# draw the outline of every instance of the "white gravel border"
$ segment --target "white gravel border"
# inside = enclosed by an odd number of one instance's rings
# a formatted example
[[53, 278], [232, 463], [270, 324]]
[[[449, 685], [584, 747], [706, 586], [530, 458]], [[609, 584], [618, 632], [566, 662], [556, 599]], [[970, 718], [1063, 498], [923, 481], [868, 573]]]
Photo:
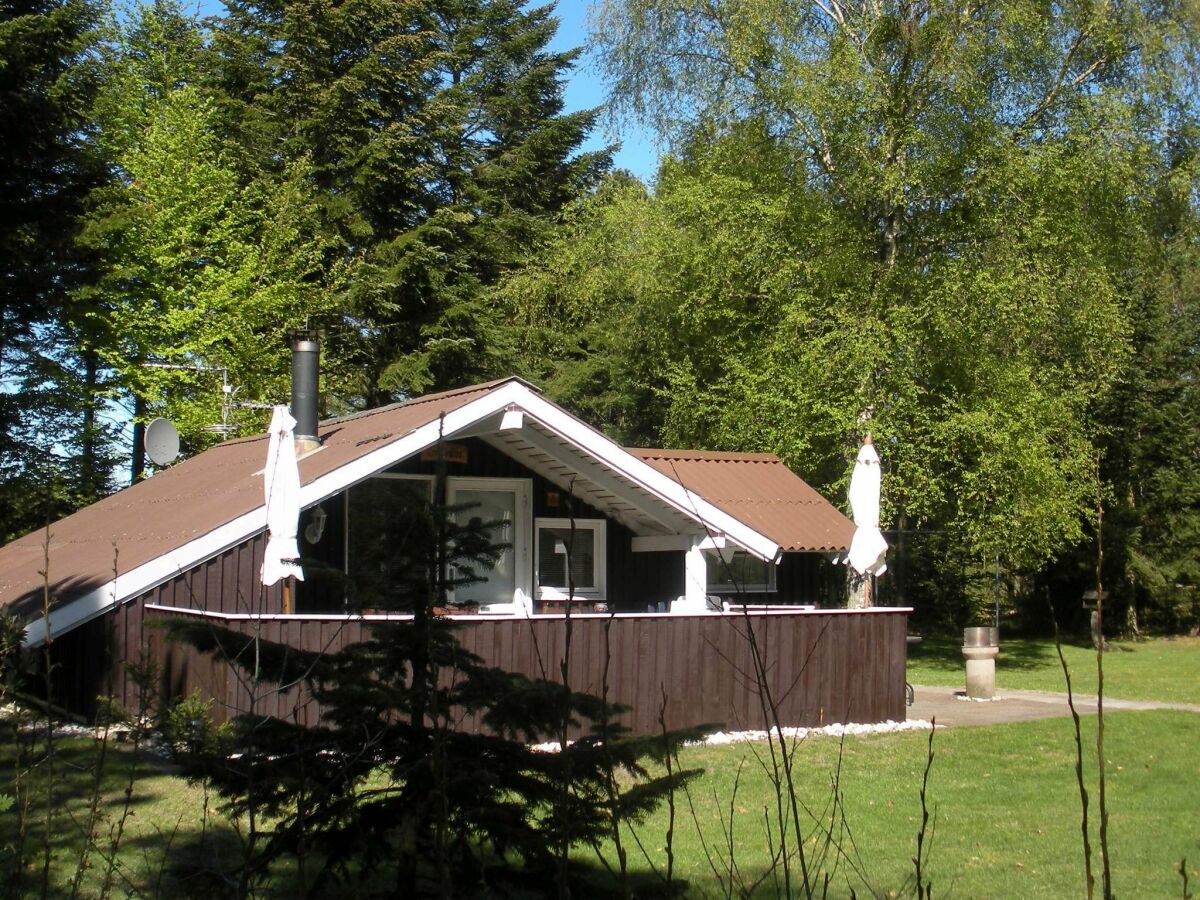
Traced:
[[[790, 740], [802, 740], [812, 737], [839, 737], [927, 730], [931, 730], [933, 726], [931, 722], [924, 720], [907, 720], [899, 722], [891, 720], [878, 723], [866, 724], [855, 723], [843, 724], [836, 723], [821, 727], [785, 727], [781, 728], [782, 738]], [[737, 732], [717, 732], [709, 736], [703, 743], [712, 746], [766, 740], [769, 732], [762, 730], [752, 730]], [[770, 733], [774, 737], [778, 737], [780, 732], [773, 728]]]
[[[869, 724], [852, 723], [846, 724], [832, 724], [821, 727], [783, 727], [781, 731], [784, 739], [800, 741], [812, 737], [836, 737], [932, 730], [933, 724], [926, 720], [917, 719], [898, 722], [891, 720]], [[767, 730], [751, 730], [747, 731], [729, 732], [718, 731], [699, 742], [691, 742], [692, 745], [720, 746], [748, 742], [759, 742], [767, 740], [768, 734]], [[530, 749], [540, 752], [558, 753], [560, 748], [559, 742], [549, 742], [535, 745]], [[780, 733], [775, 729], [771, 729], [772, 737]]]

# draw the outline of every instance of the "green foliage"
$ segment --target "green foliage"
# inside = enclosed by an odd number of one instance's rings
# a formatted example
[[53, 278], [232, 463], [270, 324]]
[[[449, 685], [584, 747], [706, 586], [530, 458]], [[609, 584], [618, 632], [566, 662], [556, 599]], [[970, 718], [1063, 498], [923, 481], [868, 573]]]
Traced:
[[[5, 189], [0, 205], [0, 273], [9, 292], [0, 333], [6, 380], [0, 400], [0, 535], [13, 536], [110, 490], [119, 425], [163, 414], [177, 420], [189, 451], [215, 439], [205, 428], [225, 420], [234, 430], [261, 428], [262, 414], [237, 407], [238, 401], [277, 402], [287, 397], [285, 330], [308, 324], [324, 332], [323, 393], [337, 412], [499, 373], [508, 324], [483, 289], [525, 262], [565, 206], [590, 189], [609, 164], [609, 152], [578, 153], [595, 117], [591, 112], [563, 113], [562, 88], [576, 53], [547, 50], [557, 26], [551, 7], [528, 8], [514, 0], [402, 4], [364, 0], [341, 5], [240, 3], [202, 23], [172, 0], [136, 4], [102, 23], [102, 8], [74, 1], [5, 6], [0, 22], [0, 88], [11, 100], [2, 135]], [[226, 370], [236, 394], [222, 399], [220, 370]], [[135, 430], [134, 469], [142, 468]]]
[[[321, 236], [318, 211], [306, 188], [312, 167], [301, 157], [274, 178], [247, 179], [235, 161], [237, 155], [219, 136], [218, 102], [197, 80], [202, 37], [197, 25], [172, 8], [159, 5], [129, 24], [111, 63], [112, 76], [97, 106], [103, 117], [101, 139], [119, 173], [117, 184], [100, 194], [83, 238], [98, 256], [99, 284], [81, 293], [96, 350], [115, 375], [118, 385], [143, 401], [146, 416], [165, 415], [176, 421], [187, 446], [197, 449], [213, 439], [204, 429], [222, 421], [222, 403], [230, 400], [281, 403], [288, 396], [286, 332], [329, 310], [346, 268], [326, 263], [329, 246]], [[262, 413], [233, 410], [230, 425], [258, 429]], [[186, 366], [225, 370], [237, 393], [233, 399], [221, 396], [221, 372], [188, 370]], [[167, 363], [181, 368], [154, 368], [151, 363]]]
[[228, 745], [232, 730], [226, 723], [215, 724], [212, 711], [213, 703], [211, 699], [205, 699], [196, 688], [190, 695], [177, 699], [166, 711], [162, 725], [163, 734], [175, 754], [183, 757], [217, 753], [223, 747]]
[[72, 290], [88, 280], [88, 258], [74, 244], [87, 194], [104, 179], [104, 167], [86, 140], [86, 109], [95, 90], [94, 54], [99, 38], [99, 6], [86, 0], [50, 0], [46, 2], [11, 2], [0, 7], [0, 96], [4, 96], [0, 128], [0, 281], [5, 296], [0, 311], [0, 359], [3, 363], [3, 383], [0, 392], [0, 541], [6, 541], [109, 489], [103, 455], [98, 452], [104, 429], [94, 416], [97, 387], [82, 361], [73, 355], [76, 336], [69, 324]]
[[[1108, 527], [1106, 533], [1108, 564], [1106, 580], [1113, 585], [1118, 625], [1135, 624], [1132, 615], [1123, 623], [1120, 612], [1134, 613], [1143, 626], [1174, 631], [1195, 628], [1200, 621], [1200, 476], [1195, 449], [1200, 423], [1197, 417], [1197, 348], [1200, 344], [1200, 241], [1197, 216], [1177, 192], [1196, 180], [1194, 174], [1177, 180], [1161, 225], [1163, 238], [1142, 286], [1141, 302], [1132, 306], [1135, 355], [1103, 414], [1111, 429], [1105, 440], [1105, 477], [1110, 486]], [[1195, 155], [1182, 162], [1196, 172]]]
[[[508, 278], [500, 294], [527, 332], [513, 352], [525, 371], [546, 379], [550, 393], [633, 441], [775, 452], [829, 496], [843, 496], [861, 434], [872, 431], [884, 463], [884, 526], [946, 533], [939, 552], [1020, 571], [1037, 569], [1087, 535], [1084, 524], [1094, 504], [1094, 449], [1109, 431], [1109, 401], [1148, 347], [1142, 308], [1163, 259], [1162, 211], [1194, 219], [1196, 177], [1180, 160], [1194, 157], [1196, 110], [1189, 83], [1195, 36], [1185, 5], [1045, 8], [1032, 4], [792, 4], [763, 0], [723, 4], [610, 0], [597, 11], [594, 28], [619, 111], [657, 126], [673, 143], [652, 195], [617, 180], [576, 211], [538, 264]], [[1195, 259], [1195, 241], [1183, 245], [1179, 259]]]
[[[657, 778], [647, 764], [701, 734], [700, 728], [648, 738], [628, 736], [614, 721], [624, 708], [550, 679], [533, 680], [486, 666], [457, 642], [454, 622], [434, 615], [434, 609], [455, 608], [453, 588], [478, 581], [504, 548], [490, 540], [494, 524], [470, 515], [470, 507], [434, 502], [411, 506], [383, 588], [370, 591], [370, 603], [411, 615], [411, 619], [371, 627], [368, 639], [333, 652], [309, 652], [267, 640], [260, 635], [185, 619], [167, 622], [168, 634], [238, 669], [254, 697], [269, 696], [278, 686], [303, 685], [306, 693], [289, 716], [265, 716], [252, 703], [232, 720], [226, 740], [191, 740], [189, 728], [208, 734], [207, 705], [194, 696], [171, 713], [175, 743], [187, 745], [180, 758], [192, 774], [214, 785], [232, 816], [271, 821], [270, 837], [251, 835], [240, 875], [245, 885], [268, 876], [290, 857], [317, 892], [354, 879], [390, 879], [398, 893], [456, 895], [482, 889], [541, 888], [566, 859], [558, 850], [580, 845], [596, 847], [623, 822], [641, 821], [672, 791], [700, 773], [690, 769]], [[567, 733], [582, 737], [553, 754], [532, 746], [551, 737], [563, 744]], [[308, 702], [320, 711], [320, 722], [306, 724]], [[445, 497], [445, 476], [438, 476], [434, 497]]]
[[482, 288], [523, 262], [565, 204], [585, 191], [608, 165], [608, 153], [575, 155], [592, 124], [592, 113], [562, 114], [562, 80], [576, 55], [546, 50], [556, 26], [550, 7], [527, 8], [514, 0], [456, 0], [418, 5], [356, 0], [341, 5], [235, 2], [214, 41], [218, 81], [229, 100], [231, 128], [264, 167], [279, 166], [306, 154], [313, 160], [311, 183], [327, 224], [362, 265], [342, 296], [338, 319], [327, 320], [331, 337], [353, 361], [359, 380], [349, 390], [368, 406], [433, 388], [462, 384], [497, 373], [494, 345], [505, 321], [483, 298]]

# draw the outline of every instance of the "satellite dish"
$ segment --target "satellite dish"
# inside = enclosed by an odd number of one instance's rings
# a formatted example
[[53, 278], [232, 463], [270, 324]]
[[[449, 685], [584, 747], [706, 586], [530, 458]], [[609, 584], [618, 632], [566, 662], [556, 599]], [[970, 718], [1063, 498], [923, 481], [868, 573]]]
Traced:
[[144, 444], [146, 452], [152, 462], [158, 466], [168, 466], [178, 457], [180, 449], [180, 440], [178, 431], [172, 422], [163, 418], [155, 418], [145, 429]]

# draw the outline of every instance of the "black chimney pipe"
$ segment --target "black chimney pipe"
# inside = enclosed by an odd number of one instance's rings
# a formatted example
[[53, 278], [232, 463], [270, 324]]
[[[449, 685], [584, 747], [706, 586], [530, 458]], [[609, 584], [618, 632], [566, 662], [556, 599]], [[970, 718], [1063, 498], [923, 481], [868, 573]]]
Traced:
[[291, 333], [292, 345], [292, 373], [291, 414], [297, 423], [294, 434], [299, 450], [311, 450], [319, 446], [318, 427], [319, 341], [315, 330], [296, 330]]

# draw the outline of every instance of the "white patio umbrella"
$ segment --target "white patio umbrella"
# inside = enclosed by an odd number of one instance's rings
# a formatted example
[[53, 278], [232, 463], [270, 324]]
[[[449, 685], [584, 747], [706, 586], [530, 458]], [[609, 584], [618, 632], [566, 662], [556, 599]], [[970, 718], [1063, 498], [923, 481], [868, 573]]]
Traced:
[[300, 556], [297, 541], [298, 522], [300, 511], [300, 480], [293, 433], [296, 422], [285, 405], [276, 405], [269, 428], [269, 442], [267, 462], [264, 472], [264, 485], [267, 517], [268, 537], [261, 574], [261, 582], [268, 587], [289, 575], [303, 581], [303, 570], [295, 561]]
[[849, 490], [849, 499], [856, 528], [847, 557], [847, 563], [860, 575], [881, 575], [886, 571], [885, 554], [888, 546], [879, 528], [881, 477], [879, 458], [868, 434], [858, 454], [856, 464], [852, 473]]

